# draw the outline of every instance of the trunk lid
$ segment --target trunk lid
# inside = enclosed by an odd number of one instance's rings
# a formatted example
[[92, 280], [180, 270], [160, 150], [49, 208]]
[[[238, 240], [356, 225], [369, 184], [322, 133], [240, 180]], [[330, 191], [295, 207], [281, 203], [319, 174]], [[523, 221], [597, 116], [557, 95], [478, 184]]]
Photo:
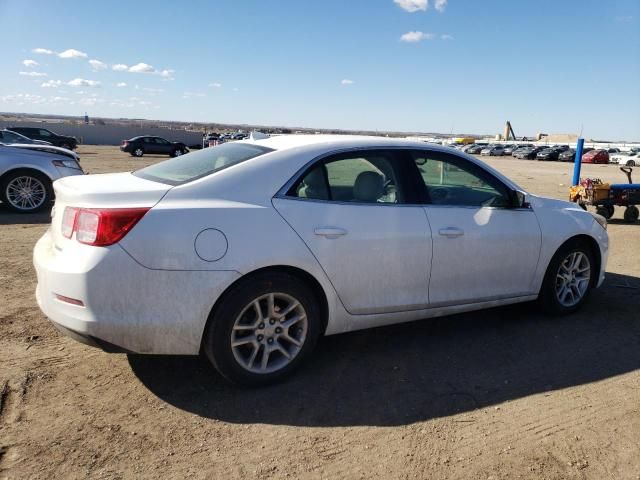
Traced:
[[85, 208], [129, 208], [152, 207], [159, 202], [172, 186], [148, 180], [135, 176], [130, 173], [115, 173], [65, 177], [53, 183], [56, 199], [52, 215], [51, 231], [56, 248], [62, 249], [70, 242], [74, 240], [64, 237], [61, 232], [64, 211], [67, 206]]

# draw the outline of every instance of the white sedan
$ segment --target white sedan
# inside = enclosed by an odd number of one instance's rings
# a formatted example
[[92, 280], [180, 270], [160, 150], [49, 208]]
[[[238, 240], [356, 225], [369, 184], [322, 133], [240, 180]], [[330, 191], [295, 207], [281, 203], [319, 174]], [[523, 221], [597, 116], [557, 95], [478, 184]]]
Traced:
[[78, 340], [115, 352], [191, 355], [203, 353], [226, 379], [243, 384], [263, 384], [282, 379], [308, 357], [320, 336], [534, 300], [553, 315], [574, 312], [585, 302], [590, 290], [603, 282], [608, 250], [606, 221], [569, 203], [528, 194], [510, 180], [473, 157], [450, 149], [419, 142], [371, 137], [299, 135], [227, 143], [162, 162], [134, 172], [66, 178], [55, 182], [56, 201], [50, 230], [35, 245], [34, 260], [38, 278], [36, 296], [41, 309], [61, 331]]

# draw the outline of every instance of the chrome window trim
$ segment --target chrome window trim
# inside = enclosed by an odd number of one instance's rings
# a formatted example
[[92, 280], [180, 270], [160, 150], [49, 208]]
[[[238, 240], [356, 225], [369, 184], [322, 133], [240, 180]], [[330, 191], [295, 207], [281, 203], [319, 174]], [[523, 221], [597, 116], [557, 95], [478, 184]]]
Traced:
[[416, 151], [443, 153], [453, 156], [461, 160], [471, 163], [510, 189], [521, 191], [516, 185], [510, 182], [505, 182], [506, 178], [505, 179], [497, 177], [483, 166], [475, 161], [474, 157], [460, 155], [453, 152], [444, 151], [440, 149], [402, 146], [372, 146], [360, 147], [347, 147], [329, 151], [315, 157], [306, 163], [300, 168], [296, 172], [278, 191], [272, 198], [275, 198], [311, 202], [315, 202], [331, 204], [346, 205], [392, 206], [427, 207], [483, 209], [490, 209], [516, 211], [532, 211], [531, 206], [523, 208], [498, 207], [478, 206], [450, 205], [435, 205], [431, 203], [382, 203], [348, 202], [305, 198], [289, 196], [287, 193], [301, 178], [304, 173], [312, 166], [316, 163], [322, 161], [328, 157], [345, 153], [361, 151], [386, 150], [406, 150], [407, 152]]

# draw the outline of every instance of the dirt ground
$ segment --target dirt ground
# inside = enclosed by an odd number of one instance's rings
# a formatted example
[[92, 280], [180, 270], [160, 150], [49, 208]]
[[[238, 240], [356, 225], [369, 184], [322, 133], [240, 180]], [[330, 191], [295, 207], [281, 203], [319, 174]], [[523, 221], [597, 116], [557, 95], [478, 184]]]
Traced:
[[[640, 223], [631, 226], [614, 219], [610, 223], [611, 252], [606, 282], [579, 314], [560, 319], [544, 317], [528, 304], [324, 338], [310, 363], [288, 382], [256, 391], [227, 386], [202, 359], [106, 354], [59, 335], [40, 312], [34, 299], [35, 275], [32, 265], [32, 246], [47, 228], [48, 212], [34, 216], [14, 215], [0, 209], [0, 478], [231, 478], [530, 479], [640, 479]], [[515, 160], [510, 158], [491, 158], [489, 162], [532, 192], [565, 199], [572, 169], [569, 164]], [[160, 159], [152, 156], [137, 160], [112, 147], [80, 147], [84, 168], [92, 173], [130, 170]], [[626, 181], [616, 166], [584, 166], [583, 175], [622, 183]]]

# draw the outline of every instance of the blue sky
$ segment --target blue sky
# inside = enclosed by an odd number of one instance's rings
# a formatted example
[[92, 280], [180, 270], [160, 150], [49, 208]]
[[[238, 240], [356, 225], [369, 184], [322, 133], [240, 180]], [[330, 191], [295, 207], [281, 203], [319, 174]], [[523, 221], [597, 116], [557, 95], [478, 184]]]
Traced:
[[0, 64], [0, 111], [100, 116], [336, 128], [436, 132], [498, 133], [509, 119], [518, 135], [583, 131], [586, 138], [640, 140], [640, 0], [540, 0], [536, 1], [428, 0], [295, 0], [143, 1], [56, 1], [0, 0], [0, 31], [4, 40]]

